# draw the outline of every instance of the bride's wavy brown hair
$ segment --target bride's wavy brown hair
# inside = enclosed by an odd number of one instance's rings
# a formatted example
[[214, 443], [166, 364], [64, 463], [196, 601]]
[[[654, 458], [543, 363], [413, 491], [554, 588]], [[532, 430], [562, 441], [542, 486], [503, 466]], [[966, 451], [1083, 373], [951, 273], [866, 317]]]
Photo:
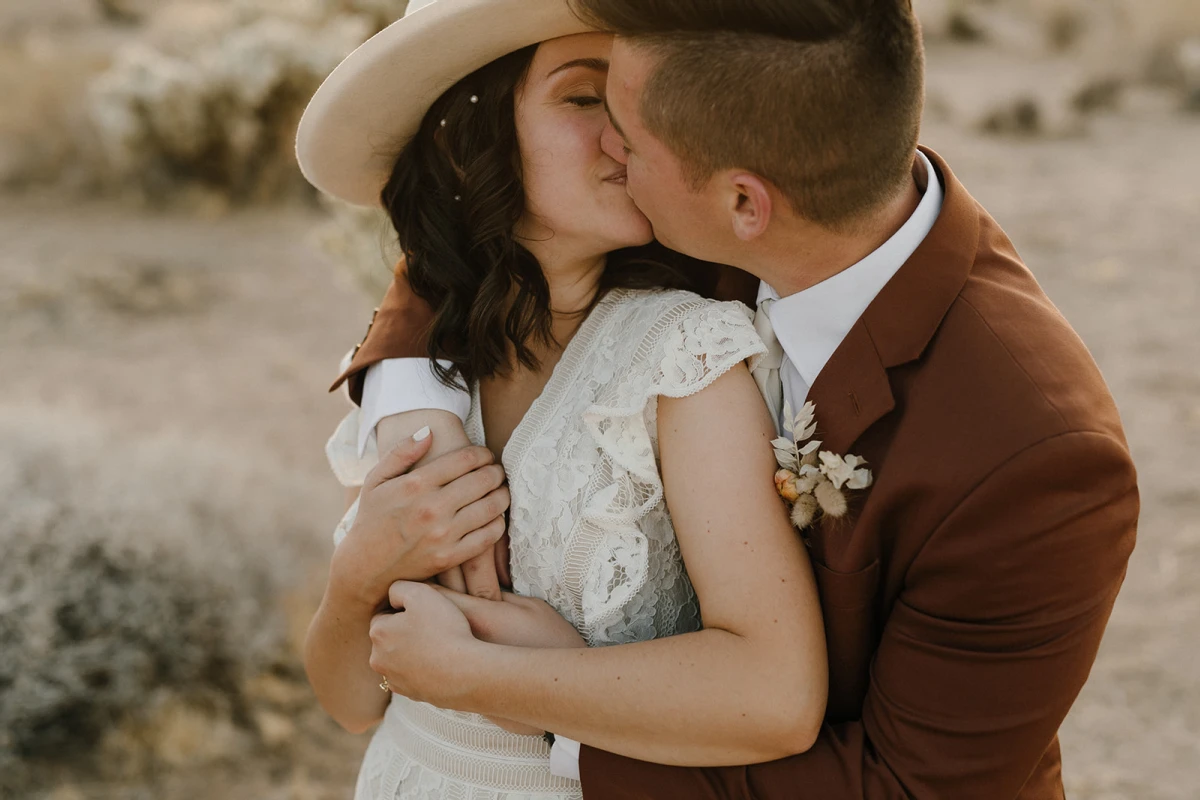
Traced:
[[[549, 285], [536, 258], [516, 239], [513, 229], [527, 209], [515, 117], [516, 99], [537, 49], [536, 45], [502, 57], [465, 78], [442, 95], [426, 115], [416, 136], [402, 150], [381, 196], [407, 260], [407, 275], [413, 291], [435, 311], [427, 340], [438, 378], [451, 386], [460, 378], [469, 382], [499, 374], [514, 366], [512, 359], [531, 369], [539, 364], [529, 345], [534, 342], [553, 344]], [[611, 252], [596, 298], [613, 288], [684, 288], [710, 293], [716, 278], [714, 265], [690, 259], [657, 244]], [[450, 369], [437, 363], [439, 359], [451, 362]]]

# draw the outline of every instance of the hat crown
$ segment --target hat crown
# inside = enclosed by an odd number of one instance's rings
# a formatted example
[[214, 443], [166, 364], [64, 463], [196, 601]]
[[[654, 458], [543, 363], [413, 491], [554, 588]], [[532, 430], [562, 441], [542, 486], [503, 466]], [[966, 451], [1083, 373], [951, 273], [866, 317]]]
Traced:
[[410, 0], [406, 8], [404, 17], [406, 17], [425, 7], [433, 4], [436, 0]]

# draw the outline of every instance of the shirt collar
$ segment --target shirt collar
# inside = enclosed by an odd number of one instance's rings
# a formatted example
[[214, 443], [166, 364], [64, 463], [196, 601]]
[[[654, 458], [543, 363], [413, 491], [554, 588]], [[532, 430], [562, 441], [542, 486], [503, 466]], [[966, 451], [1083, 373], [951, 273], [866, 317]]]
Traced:
[[851, 267], [801, 292], [782, 298], [765, 281], [760, 284], [758, 304], [767, 299], [775, 301], [770, 310], [771, 324], [784, 351], [802, 378], [810, 386], [872, 301], [917, 249], [933, 227], [941, 210], [944, 191], [940, 179], [928, 158], [918, 150], [917, 157], [928, 175], [926, 190], [914, 213], [898, 231], [879, 248]]

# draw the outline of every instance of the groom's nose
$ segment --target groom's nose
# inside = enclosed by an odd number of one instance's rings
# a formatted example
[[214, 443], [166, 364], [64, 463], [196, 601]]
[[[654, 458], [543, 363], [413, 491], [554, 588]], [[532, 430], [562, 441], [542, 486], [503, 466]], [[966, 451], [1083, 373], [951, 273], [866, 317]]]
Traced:
[[608, 155], [620, 164], [627, 165], [627, 156], [623, 139], [616, 131], [610, 122], [606, 124], [601, 136], [601, 147], [604, 153]]

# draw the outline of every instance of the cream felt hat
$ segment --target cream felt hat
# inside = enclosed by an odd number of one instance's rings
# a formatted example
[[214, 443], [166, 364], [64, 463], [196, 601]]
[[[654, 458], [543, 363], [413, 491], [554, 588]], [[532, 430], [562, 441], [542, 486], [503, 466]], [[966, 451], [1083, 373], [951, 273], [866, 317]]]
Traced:
[[574, 15], [566, 0], [411, 0], [404, 17], [367, 41], [344, 60], [323, 83], [310, 102], [299, 124], [296, 146], [298, 162], [305, 177], [321, 191], [356, 205], [377, 206], [399, 150], [417, 131], [427, 111], [440, 96], [468, 74], [507, 54], [542, 41], [593, 30]]

